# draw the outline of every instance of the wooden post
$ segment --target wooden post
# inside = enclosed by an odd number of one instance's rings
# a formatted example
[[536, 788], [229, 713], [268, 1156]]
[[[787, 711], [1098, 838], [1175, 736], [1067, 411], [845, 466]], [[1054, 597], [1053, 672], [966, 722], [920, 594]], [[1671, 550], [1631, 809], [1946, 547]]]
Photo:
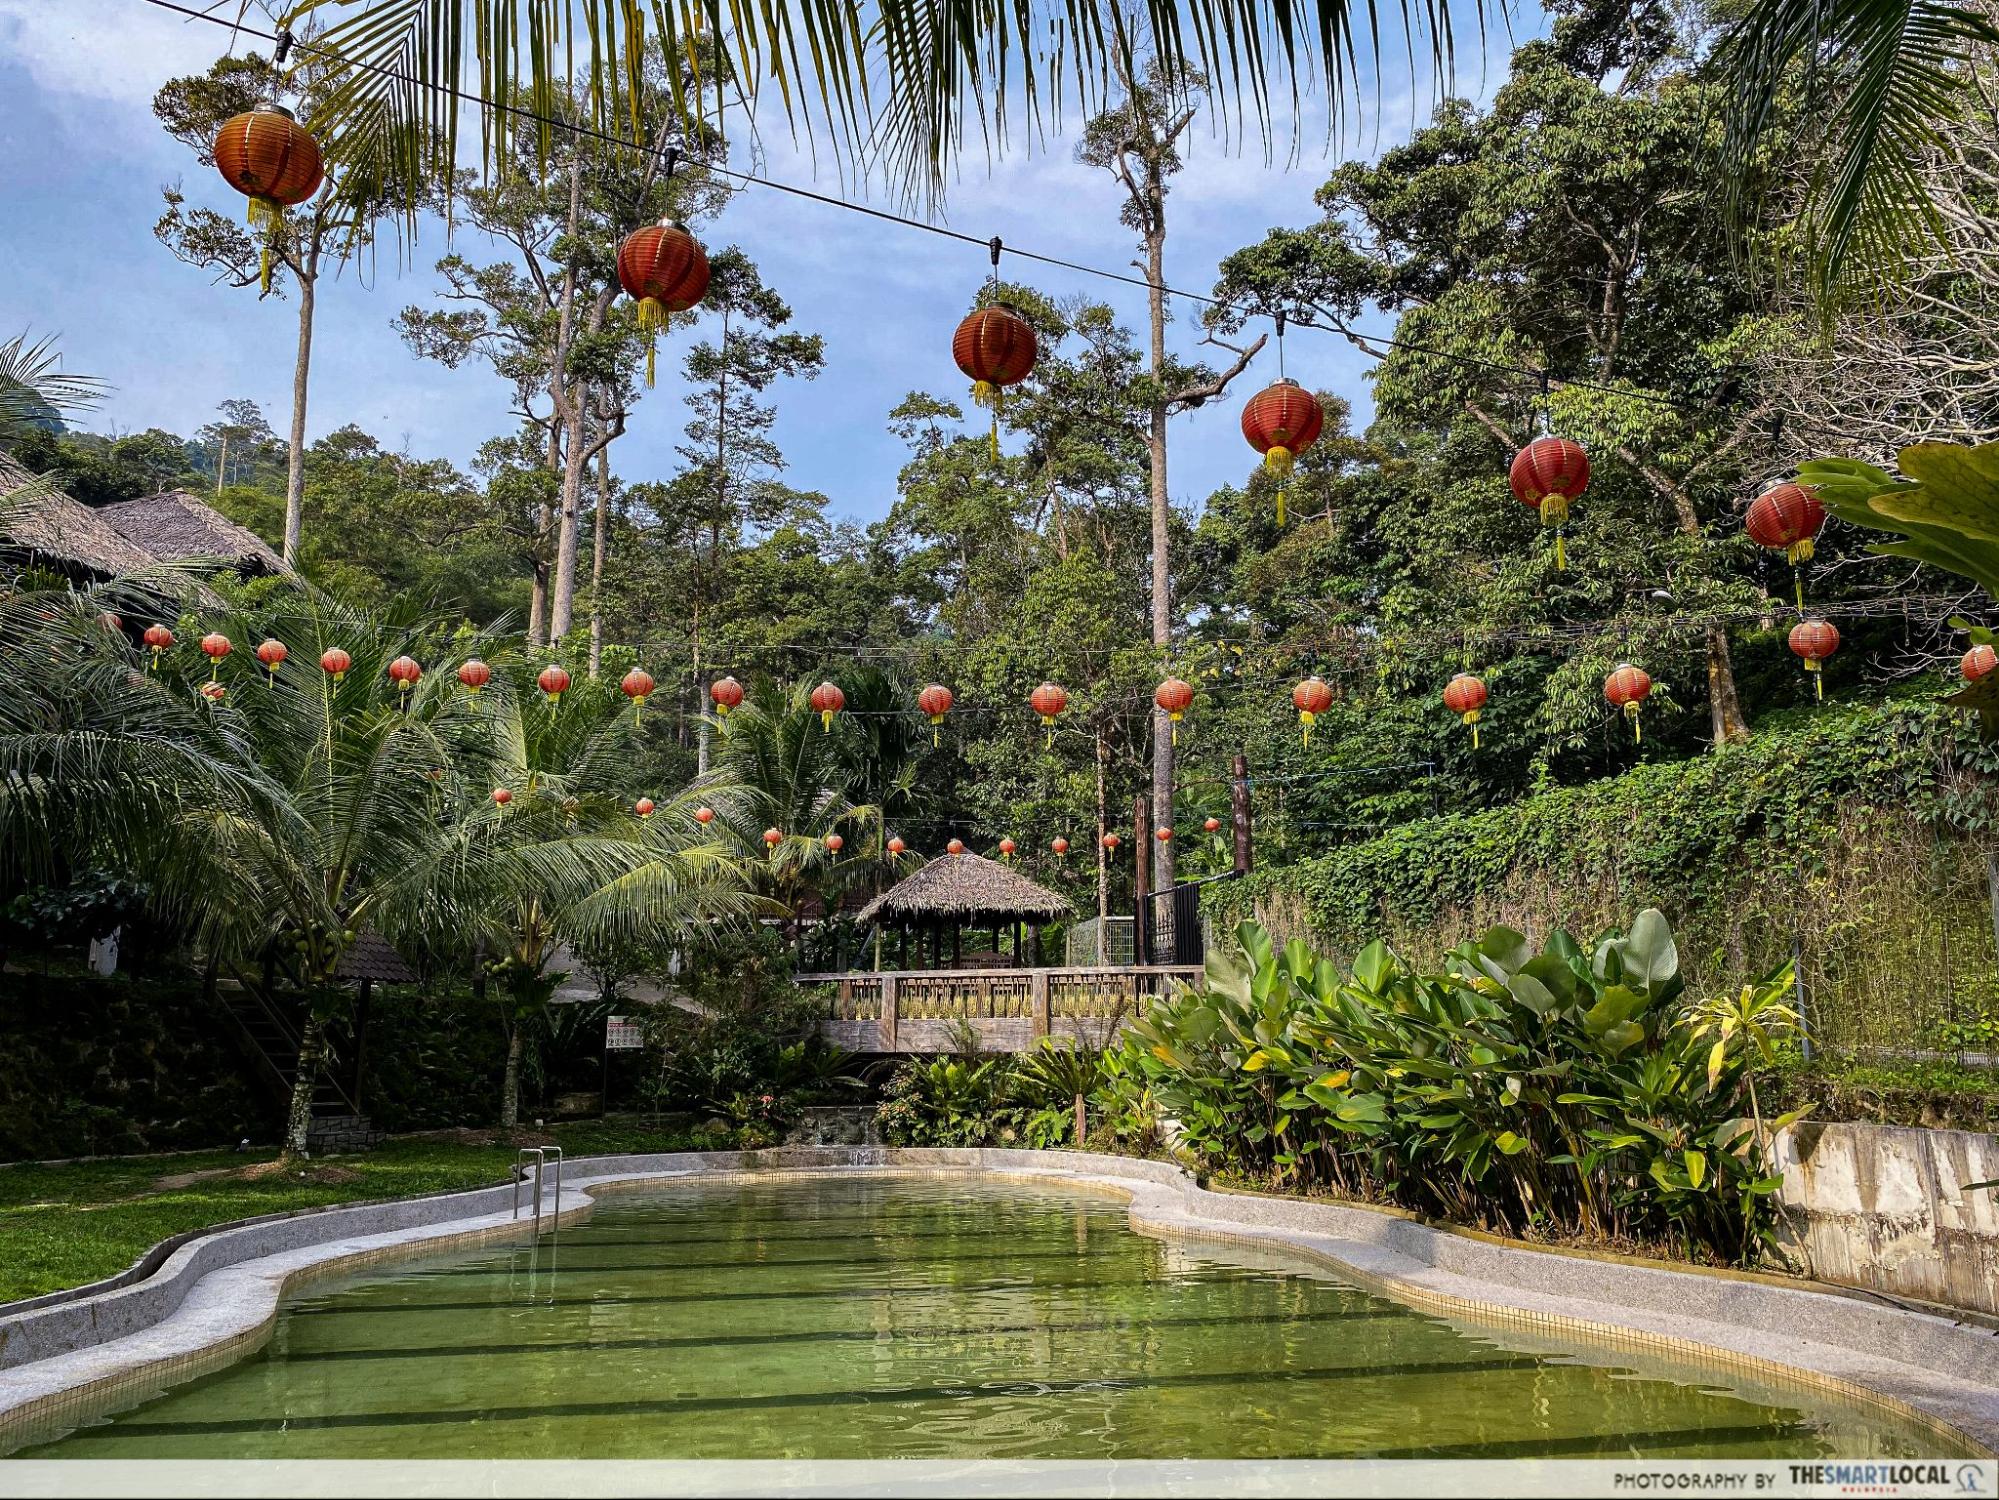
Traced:
[[1248, 874], [1252, 868], [1253, 854], [1248, 772], [1246, 756], [1239, 752], [1233, 757], [1231, 788], [1231, 815], [1234, 855], [1234, 869], [1237, 874]]
[[1033, 1017], [1034, 1037], [1037, 1042], [1051, 1033], [1051, 1010], [1048, 972], [1044, 969], [1036, 969], [1030, 976], [1030, 994]]
[[900, 975], [884, 974], [881, 979], [881, 1011], [878, 1027], [879, 1038], [884, 1051], [893, 1052], [897, 1049], [897, 1034]]
[[353, 1032], [352, 1098], [357, 1115], [365, 1113], [362, 1097], [365, 1075], [366, 1039], [371, 1007], [372, 981], [364, 978], [359, 985]]
[[1134, 797], [1134, 963], [1141, 968], [1152, 962], [1150, 875], [1152, 840], [1149, 815], [1150, 803], [1146, 795], [1140, 794]]
[[1024, 965], [1024, 924], [1017, 921], [1013, 925], [1012, 941], [1014, 966], [1018, 968]]
[[954, 970], [962, 967], [962, 923], [954, 920], [952, 926], [952, 966]]

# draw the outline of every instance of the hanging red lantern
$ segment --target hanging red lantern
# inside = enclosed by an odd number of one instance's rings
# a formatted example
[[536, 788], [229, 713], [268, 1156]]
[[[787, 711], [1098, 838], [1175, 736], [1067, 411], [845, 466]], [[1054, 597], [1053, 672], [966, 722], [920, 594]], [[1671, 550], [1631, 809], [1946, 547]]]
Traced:
[[639, 303], [639, 324], [647, 339], [646, 385], [655, 384], [656, 336], [672, 313], [690, 310], [702, 300], [710, 283], [711, 267], [703, 248], [684, 226], [664, 219], [658, 224], [642, 228], [625, 237], [618, 250], [617, 269], [621, 287]]
[[226, 695], [226, 687], [217, 680], [212, 680], [199, 684], [197, 691], [210, 706], [220, 705]]
[[907, 845], [899, 836], [891, 836], [887, 842], [886, 847], [888, 853], [893, 856], [899, 856], [905, 852]]
[[401, 699], [406, 705], [408, 695], [422, 675], [422, 670], [416, 659], [404, 654], [392, 661], [387, 670], [391, 680], [395, 682]]
[[827, 850], [837, 854], [844, 846], [844, 837], [837, 833], [826, 835], [824, 843]]
[[996, 458], [998, 451], [998, 422], [1005, 388], [1023, 382], [1033, 369], [1037, 354], [1037, 341], [1032, 327], [1010, 308], [997, 304], [976, 310], [961, 321], [953, 337], [953, 356], [960, 370], [974, 382], [972, 394], [976, 404], [993, 410], [991, 449]]
[[1750, 538], [1765, 549], [1785, 552], [1794, 569], [1794, 585], [1798, 608], [1803, 609], [1802, 565], [1814, 556], [1816, 538], [1827, 519], [1824, 507], [1814, 488], [1793, 482], [1784, 482], [1771, 487], [1751, 502], [1743, 523]]
[[1053, 682], [1043, 682], [1030, 694], [1030, 706], [1040, 716], [1043, 726], [1047, 729], [1046, 746], [1052, 749], [1053, 731], [1057, 717], [1065, 710], [1068, 703], [1068, 695], [1063, 687]]
[[220, 661], [232, 652], [232, 643], [226, 635], [219, 633], [210, 633], [203, 636], [200, 642], [200, 650], [211, 659], [211, 681], [216, 678]]
[[1206, 832], [1212, 835], [1218, 833], [1222, 825], [1220, 819], [1210, 815], [1204, 820], [1203, 827]]
[[1118, 848], [1121, 841], [1117, 833], [1106, 833], [1101, 840], [1102, 846], [1107, 850], [1114, 852]]
[[144, 644], [150, 648], [151, 654], [149, 670], [156, 670], [160, 657], [175, 645], [175, 637], [174, 632], [164, 625], [157, 623], [148, 627], [143, 634]]
[[713, 809], [703, 805], [695, 811], [694, 816], [697, 822], [705, 827], [713, 822], [715, 815]]
[[1159, 684], [1155, 692], [1155, 705], [1167, 714], [1171, 725], [1171, 742], [1177, 744], [1177, 728], [1194, 699], [1194, 691], [1191, 685], [1176, 677], [1169, 677]]
[[255, 654], [267, 671], [267, 683], [274, 683], [278, 669], [289, 656], [288, 648], [280, 641], [274, 638], [267, 638], [257, 648]]
[[1479, 747], [1479, 724], [1482, 708], [1488, 700], [1488, 690], [1480, 678], [1468, 672], [1459, 672], [1444, 689], [1443, 700], [1446, 708], [1460, 715], [1462, 722], [1471, 729], [1473, 750]]
[[844, 694], [838, 686], [829, 681], [822, 681], [809, 695], [810, 707], [820, 715], [822, 723], [822, 732], [830, 733], [833, 717], [843, 709], [845, 702]]
[[1975, 645], [1964, 654], [1961, 663], [1961, 674], [1967, 682], [1976, 683], [1999, 666], [1999, 653], [1992, 645]]
[[783, 834], [777, 828], [768, 828], [761, 837], [773, 854], [783, 839]]
[[648, 819], [656, 809], [656, 803], [650, 797], [640, 797], [635, 804], [635, 812], [641, 820]]
[[620, 683], [620, 690], [634, 703], [634, 724], [639, 723], [646, 700], [653, 692], [656, 684], [652, 676], [640, 668], [634, 667], [624, 675]]
[[1242, 410], [1241, 433], [1252, 448], [1263, 455], [1264, 467], [1279, 479], [1276, 517], [1279, 527], [1286, 525], [1286, 482], [1295, 465], [1296, 457], [1319, 439], [1323, 429], [1324, 413], [1316, 397], [1293, 380], [1281, 379], [1252, 397]]
[[493, 803], [502, 808], [511, 802], [513, 794], [509, 788], [502, 786], [493, 789], [490, 795]]
[[1640, 724], [1641, 705], [1652, 691], [1652, 680], [1644, 670], [1627, 663], [1618, 665], [1606, 678], [1603, 691], [1607, 700], [1622, 711], [1633, 727], [1635, 742], [1642, 742], [1642, 730]]
[[350, 654], [341, 648], [333, 647], [323, 652], [320, 659], [322, 670], [330, 675], [335, 684], [341, 682], [353, 663]]
[[99, 613], [98, 622], [107, 632], [114, 634], [122, 633], [123, 628], [123, 621], [121, 616], [111, 610]]
[[1591, 473], [1587, 451], [1577, 442], [1544, 435], [1533, 440], [1515, 454], [1509, 470], [1509, 485], [1520, 502], [1539, 511], [1543, 525], [1555, 531], [1555, 564], [1558, 571], [1566, 568], [1563, 534], [1571, 503], [1584, 493]]
[[212, 143], [212, 157], [222, 178], [249, 198], [248, 222], [265, 230], [260, 259], [261, 290], [269, 292], [272, 252], [283, 229], [283, 211], [311, 199], [324, 181], [324, 162], [316, 139], [282, 106], [264, 102], [249, 111], [235, 115], [223, 124]]
[[1823, 699], [1823, 663], [1839, 649], [1841, 637], [1837, 629], [1831, 622], [1821, 619], [1805, 619], [1792, 626], [1788, 639], [1790, 649], [1802, 659], [1806, 669], [1813, 677], [1816, 698]]
[[947, 843], [947, 853], [954, 856], [963, 854], [965, 847], [960, 839], [954, 838]]
[[940, 684], [932, 683], [924, 688], [918, 696], [918, 707], [927, 717], [933, 728], [933, 746], [941, 742], [940, 727], [955, 701], [950, 689]]
[[1010, 837], [1004, 837], [999, 841], [998, 849], [1003, 859], [1010, 860], [1017, 849], [1017, 843]]
[[717, 717], [725, 719], [731, 710], [739, 706], [744, 698], [744, 688], [731, 676], [725, 676], [710, 685], [709, 694], [716, 709]]
[[459, 682], [475, 697], [491, 679], [491, 668], [479, 659], [469, 659], [458, 667], [456, 675]]
[[1292, 700], [1298, 711], [1303, 743], [1308, 749], [1312, 730], [1318, 716], [1329, 708], [1333, 700], [1333, 694], [1328, 684], [1315, 675], [1297, 683], [1292, 694]]
[[543, 668], [537, 678], [537, 685], [546, 696], [552, 709], [559, 707], [560, 700], [571, 684], [571, 675], [560, 666], [552, 664]]
[[1065, 837], [1057, 836], [1051, 841], [1050, 850], [1058, 857], [1065, 857], [1070, 847], [1069, 842]]
[[1170, 842], [1173, 837], [1173, 831], [1171, 827], [1161, 827], [1155, 831], [1155, 838], [1163, 845]]

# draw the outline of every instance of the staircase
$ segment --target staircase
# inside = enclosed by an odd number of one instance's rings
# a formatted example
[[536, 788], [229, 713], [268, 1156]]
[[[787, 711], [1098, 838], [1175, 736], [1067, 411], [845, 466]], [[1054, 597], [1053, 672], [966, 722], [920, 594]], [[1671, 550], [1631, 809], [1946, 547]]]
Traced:
[[[288, 1106], [294, 1088], [300, 1033], [295, 1013], [239, 969], [231, 977], [218, 980], [213, 991], [263, 1082]], [[338, 1078], [340, 1059], [330, 1036], [325, 1043], [312, 1100], [313, 1125], [308, 1137], [308, 1150], [365, 1149], [380, 1139]], [[323, 1136], [324, 1144], [312, 1143]]]

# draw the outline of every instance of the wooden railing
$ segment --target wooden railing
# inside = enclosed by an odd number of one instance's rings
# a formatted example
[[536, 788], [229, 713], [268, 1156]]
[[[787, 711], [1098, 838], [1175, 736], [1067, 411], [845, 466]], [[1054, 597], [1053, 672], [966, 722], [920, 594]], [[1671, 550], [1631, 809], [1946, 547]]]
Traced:
[[989, 969], [799, 974], [798, 985], [832, 987], [823, 1030], [830, 1039], [855, 1051], [942, 1051], [952, 1047], [955, 1029], [968, 1025], [983, 1044], [997, 1050], [1021, 1050], [1050, 1035], [1079, 1037], [1100, 1045], [1141, 1011], [1148, 1000], [1168, 992], [1175, 982], [1193, 982], [1201, 971], [1191, 966]]

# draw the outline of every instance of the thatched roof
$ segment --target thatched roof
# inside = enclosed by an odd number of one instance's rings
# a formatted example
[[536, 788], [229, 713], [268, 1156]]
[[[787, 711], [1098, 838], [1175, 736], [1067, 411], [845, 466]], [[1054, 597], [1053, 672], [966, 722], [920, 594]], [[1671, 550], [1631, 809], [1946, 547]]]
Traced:
[[371, 930], [363, 930], [352, 945], [339, 957], [335, 977], [347, 982], [370, 981], [381, 983], [416, 983], [419, 977], [388, 942]]
[[116, 532], [158, 561], [175, 562], [193, 559], [219, 559], [243, 571], [282, 573], [291, 571], [276, 552], [251, 531], [231, 521], [203, 501], [186, 491], [170, 491], [104, 506], [100, 513]]
[[0, 454], [0, 547], [30, 553], [52, 563], [107, 578], [151, 568], [154, 558], [108, 523], [103, 516], [50, 485], [41, 493], [9, 503], [6, 498], [38, 478], [5, 454]]
[[1072, 914], [1068, 900], [1032, 881], [1009, 866], [969, 853], [937, 857], [868, 904], [859, 914], [860, 922], [904, 926], [935, 920], [970, 923], [1053, 920]]

